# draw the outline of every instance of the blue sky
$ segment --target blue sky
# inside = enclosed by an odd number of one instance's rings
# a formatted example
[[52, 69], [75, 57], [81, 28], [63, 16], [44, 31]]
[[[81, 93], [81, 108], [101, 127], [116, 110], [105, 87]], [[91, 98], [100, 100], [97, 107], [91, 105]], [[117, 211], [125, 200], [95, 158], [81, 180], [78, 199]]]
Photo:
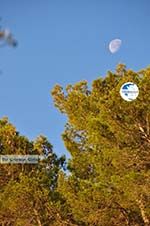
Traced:
[[[126, 63], [127, 67], [136, 70], [142, 69], [150, 64], [150, 28], [150, 16], [149, 12], [150, 8], [150, 4], [149, 0], [62, 0], [28, 0], [24, 1], [16, 0], [11, 1], [7, 0], [0, 0], [0, 7], [1, 27], [10, 28], [18, 41], [20, 45], [15, 49], [7, 47], [0, 49], [0, 68], [3, 72], [0, 76], [0, 117], [8, 116], [10, 121], [14, 124], [20, 133], [33, 139], [40, 134], [46, 135], [54, 147], [54, 151], [59, 155], [67, 153], [61, 139], [61, 134], [63, 131], [66, 118], [62, 115], [54, 108], [52, 99], [49, 92], [56, 83], [60, 84], [65, 87], [67, 84], [71, 84], [81, 80], [86, 80], [90, 83], [100, 76], [104, 76], [108, 70], [114, 70], [118, 62]], [[123, 41], [120, 49], [117, 53], [112, 55], [108, 50], [108, 42], [115, 38], [119, 38]]]

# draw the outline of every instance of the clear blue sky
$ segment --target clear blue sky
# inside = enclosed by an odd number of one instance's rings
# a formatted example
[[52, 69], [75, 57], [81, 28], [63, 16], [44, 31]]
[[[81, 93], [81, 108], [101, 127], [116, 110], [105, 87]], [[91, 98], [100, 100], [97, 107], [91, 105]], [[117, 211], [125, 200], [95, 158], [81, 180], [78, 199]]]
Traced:
[[[150, 61], [150, 0], [62, 0], [12, 0], [0, 0], [0, 17], [2, 17], [1, 26], [10, 28], [19, 42], [19, 46], [15, 49], [8, 47], [0, 48], [0, 67], [3, 72], [0, 76], [0, 117], [8, 116], [10, 120], [17, 128], [20, 133], [33, 139], [40, 134], [46, 135], [54, 147], [54, 151], [58, 154], [66, 153], [61, 137], [66, 119], [54, 108], [50, 92], [53, 86], [58, 83], [64, 86], [70, 83], [74, 83], [83, 79], [91, 82], [98, 77], [105, 74], [108, 70], [114, 70], [117, 63], [122, 62], [134, 70], [138, 70], [149, 65]], [[108, 50], [108, 42], [114, 38], [118, 38], [122, 39], [122, 45], [120, 50], [115, 54], [110, 54]]]

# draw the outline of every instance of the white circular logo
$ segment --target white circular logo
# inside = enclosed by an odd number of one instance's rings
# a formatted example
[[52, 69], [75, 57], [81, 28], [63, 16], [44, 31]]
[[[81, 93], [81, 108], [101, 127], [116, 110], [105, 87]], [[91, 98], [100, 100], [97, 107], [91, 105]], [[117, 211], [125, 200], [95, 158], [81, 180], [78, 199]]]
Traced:
[[138, 96], [139, 94], [139, 90], [136, 84], [135, 84], [131, 82], [126, 82], [128, 83], [124, 83], [121, 87], [120, 90], [120, 94], [123, 99], [127, 101], [131, 101], [135, 100]]

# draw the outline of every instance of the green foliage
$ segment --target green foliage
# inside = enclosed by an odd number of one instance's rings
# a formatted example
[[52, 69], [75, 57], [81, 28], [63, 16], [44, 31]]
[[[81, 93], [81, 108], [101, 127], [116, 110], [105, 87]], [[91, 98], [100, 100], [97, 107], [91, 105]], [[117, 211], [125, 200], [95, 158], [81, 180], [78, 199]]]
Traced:
[[65, 162], [64, 156], [59, 158], [53, 153], [52, 146], [44, 136], [39, 136], [34, 142], [30, 142], [26, 137], [22, 136], [18, 133], [13, 125], [9, 123], [7, 118], [3, 118], [0, 122], [0, 140], [1, 154], [5, 155], [9, 154], [18, 154], [23, 155], [30, 154], [43, 155], [46, 157], [37, 164], [1, 164], [0, 167], [0, 225], [22, 226], [27, 225], [27, 226], [44, 225], [55, 225], [56, 222], [63, 222], [60, 212], [60, 205], [63, 201], [60, 196], [56, 190], [58, 173], [62, 168]]
[[[59, 179], [59, 191], [66, 200], [70, 212], [73, 216], [78, 225], [100, 225], [104, 226], [119, 225], [149, 225], [150, 199], [150, 157], [149, 153], [150, 145], [150, 71], [149, 67], [139, 72], [126, 69], [125, 65], [118, 65], [115, 73], [109, 72], [104, 78], [100, 78], [94, 81], [90, 90], [88, 89], [86, 81], [67, 87], [65, 91], [58, 85], [53, 89], [52, 94], [55, 105], [61, 112], [67, 115], [68, 121], [63, 135], [63, 139], [66, 146], [71, 155], [71, 159], [68, 164], [68, 168], [70, 172], [69, 176], [62, 175]], [[139, 97], [135, 101], [129, 102], [124, 101], [120, 96], [119, 91], [122, 84], [129, 81], [136, 83], [140, 91]]]

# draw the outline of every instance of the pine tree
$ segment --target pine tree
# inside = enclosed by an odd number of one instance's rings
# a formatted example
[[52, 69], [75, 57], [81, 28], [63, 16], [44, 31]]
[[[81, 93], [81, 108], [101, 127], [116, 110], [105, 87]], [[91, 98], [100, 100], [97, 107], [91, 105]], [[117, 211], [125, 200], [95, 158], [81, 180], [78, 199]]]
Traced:
[[[91, 90], [85, 80], [76, 84], [67, 86], [65, 90], [57, 84], [52, 91], [52, 95], [54, 100], [55, 105], [61, 112], [67, 116], [68, 120], [62, 137], [67, 149], [71, 153], [71, 158], [68, 164], [69, 176], [61, 173], [59, 177], [59, 191], [66, 200], [66, 204], [69, 208], [69, 213], [77, 223], [79, 225], [114, 226], [121, 225], [144, 225], [146, 226], [150, 224], [150, 156], [149, 152], [150, 148], [150, 67], [138, 72], [126, 69], [125, 65], [118, 65], [115, 73], [109, 71], [105, 77], [99, 78], [93, 82]], [[136, 83], [140, 91], [138, 98], [131, 102], [124, 101], [120, 96], [119, 91], [122, 84], [129, 81]]]
[[40, 155], [45, 157], [44, 159], [38, 162], [38, 164], [0, 164], [0, 225], [4, 226], [8, 225], [15, 226], [33, 226], [37, 225], [39, 226], [43, 225], [47, 226], [52, 225], [56, 225], [56, 222], [60, 223], [64, 222], [61, 215], [61, 208], [60, 203], [64, 203], [63, 202], [62, 198], [56, 190], [57, 184], [58, 172], [63, 168], [65, 161], [64, 155], [59, 158], [54, 154], [52, 146], [49, 142], [46, 137], [40, 136], [34, 141], [29, 141], [26, 137], [22, 136], [17, 132], [15, 127], [10, 123], [7, 118], [0, 119], [0, 155]]

